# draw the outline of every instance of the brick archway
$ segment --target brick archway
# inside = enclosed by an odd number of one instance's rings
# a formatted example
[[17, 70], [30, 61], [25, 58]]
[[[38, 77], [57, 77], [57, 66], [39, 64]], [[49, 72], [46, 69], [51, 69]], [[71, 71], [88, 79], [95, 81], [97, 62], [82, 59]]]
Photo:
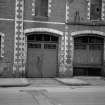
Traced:
[[105, 33], [101, 31], [91, 30], [85, 30], [81, 31], [76, 31], [71, 33], [71, 36], [75, 36], [81, 34], [95, 34], [103, 36], [105, 36]]
[[33, 28], [29, 29], [25, 29], [24, 31], [25, 35], [26, 33], [37, 32], [47, 32], [59, 35], [61, 35], [62, 37], [63, 33], [63, 32], [55, 29], [49, 28]]

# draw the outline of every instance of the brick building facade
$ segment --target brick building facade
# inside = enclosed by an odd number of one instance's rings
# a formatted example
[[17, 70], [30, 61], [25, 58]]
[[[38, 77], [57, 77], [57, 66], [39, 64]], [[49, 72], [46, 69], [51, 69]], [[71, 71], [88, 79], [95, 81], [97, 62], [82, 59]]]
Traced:
[[0, 76], [3, 77], [63, 77], [82, 76], [80, 75], [87, 76], [105, 76], [105, 68], [104, 70], [105, 64], [105, 0], [0, 0], [0, 39], [1, 48], [0, 52], [1, 58], [1, 67]]

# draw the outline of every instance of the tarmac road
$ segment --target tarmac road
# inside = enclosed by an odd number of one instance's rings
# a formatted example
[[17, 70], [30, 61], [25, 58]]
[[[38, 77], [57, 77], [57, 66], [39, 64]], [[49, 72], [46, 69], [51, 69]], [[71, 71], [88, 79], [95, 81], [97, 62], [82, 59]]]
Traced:
[[105, 87], [99, 87], [93, 86], [91, 87], [70, 88], [68, 87], [40, 87], [42, 88], [34, 87], [25, 87], [9, 88], [0, 88], [0, 105], [105, 105]]
[[79, 88], [81, 89], [77, 88], [73, 89], [67, 92], [51, 92], [47, 93], [49, 94], [48, 96], [53, 99], [56, 103], [59, 103], [59, 105], [105, 105], [105, 87], [96, 87], [98, 88], [94, 87], [86, 87], [84, 88]]
[[[0, 87], [0, 105], [105, 105], [105, 85], [100, 85], [86, 86], [68, 86], [62, 85], [56, 82], [56, 86], [53, 80], [49, 80], [48, 79], [46, 80], [37, 80], [35, 83], [34, 80], [32, 81], [33, 83], [32, 85], [23, 87]], [[18, 81], [16, 85], [19, 85], [20, 81], [19, 80], [15, 80], [15, 82]], [[14, 84], [14, 81], [11, 82]], [[7, 81], [10, 82], [10, 80]], [[37, 82], [37, 84], [35, 84], [36, 82]], [[4, 86], [3, 82], [2, 83]], [[42, 84], [45, 83], [47, 84]], [[52, 83], [50, 82], [52, 81]], [[103, 84], [103, 82], [101, 83]], [[40, 81], [40, 84], [39, 82]]]

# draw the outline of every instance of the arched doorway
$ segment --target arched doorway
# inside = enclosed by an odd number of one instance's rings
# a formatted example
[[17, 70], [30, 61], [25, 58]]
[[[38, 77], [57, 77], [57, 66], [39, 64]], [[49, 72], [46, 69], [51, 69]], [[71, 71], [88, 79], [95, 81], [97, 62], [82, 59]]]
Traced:
[[74, 37], [74, 59], [73, 63], [74, 71], [74, 76], [100, 76], [102, 71], [103, 63], [103, 58], [104, 42], [104, 38], [102, 36], [95, 34], [86, 34], [84, 35], [79, 35]]
[[53, 34], [46, 32], [37, 32], [33, 33], [27, 34], [27, 65], [26, 69], [27, 67], [26, 73], [27, 77], [56, 77], [58, 73], [58, 67], [57, 69], [58, 65], [58, 38], [59, 40], [58, 36], [55, 35], [57, 34]]

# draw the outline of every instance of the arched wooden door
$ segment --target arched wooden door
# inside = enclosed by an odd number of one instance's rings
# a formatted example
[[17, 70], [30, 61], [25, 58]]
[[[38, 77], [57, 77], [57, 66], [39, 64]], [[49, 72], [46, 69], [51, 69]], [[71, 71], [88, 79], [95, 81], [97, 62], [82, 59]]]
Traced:
[[28, 40], [27, 46], [28, 44], [27, 57], [27, 77], [56, 77], [57, 75], [57, 66], [58, 66], [57, 64], [58, 60], [57, 62], [58, 58], [57, 60], [58, 56], [57, 58], [58, 53], [57, 55], [58, 47], [58, 37], [44, 33], [42, 34], [37, 33], [35, 34], [34, 34], [27, 36], [27, 42]]
[[77, 37], [74, 38], [74, 63], [73, 61], [74, 67], [74, 75], [78, 75], [76, 76], [82, 75], [93, 76], [97, 76], [101, 75], [101, 71], [103, 63], [103, 47], [104, 39], [102, 37], [95, 35], [91, 35], [90, 34], [86, 35]]

